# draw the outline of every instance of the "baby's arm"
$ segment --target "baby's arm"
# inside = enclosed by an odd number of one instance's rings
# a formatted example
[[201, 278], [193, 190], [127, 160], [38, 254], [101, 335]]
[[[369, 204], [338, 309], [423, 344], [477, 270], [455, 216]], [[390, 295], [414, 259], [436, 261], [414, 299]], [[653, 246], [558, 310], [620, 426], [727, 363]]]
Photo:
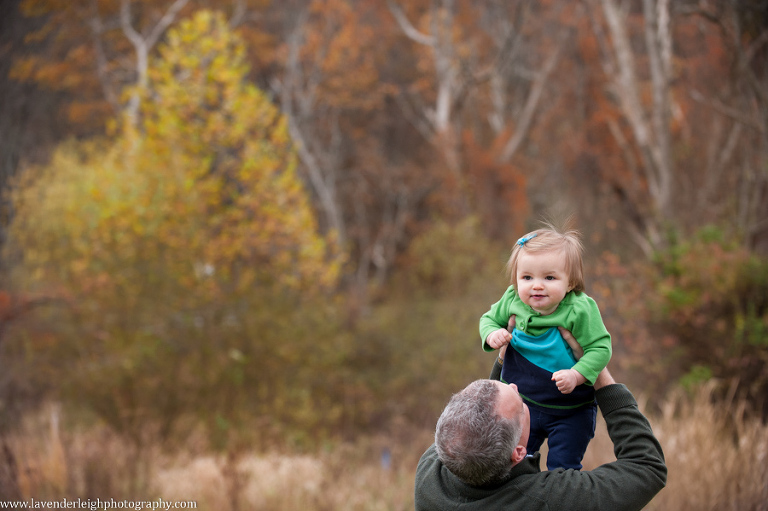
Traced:
[[504, 328], [510, 319], [509, 306], [515, 295], [513, 290], [510, 286], [498, 302], [492, 305], [490, 310], [481, 316], [479, 324], [479, 328], [481, 336], [483, 349], [487, 351], [497, 350], [509, 344], [512, 337], [508, 330]]
[[512, 338], [512, 334], [506, 329], [502, 328], [494, 331], [490, 333], [486, 339], [486, 344], [494, 349], [499, 349], [505, 346], [509, 343]]
[[[575, 369], [567, 369], [554, 372], [551, 380], [556, 382], [557, 388], [564, 394], [570, 394], [577, 386], [586, 382], [586, 378]], [[560, 334], [572, 350], [574, 356], [578, 361], [583, 355], [584, 351], [570, 332], [563, 327], [558, 327]]]
[[[563, 328], [559, 331], [570, 347], [578, 362], [570, 368], [585, 378], [585, 383], [592, 385], [600, 372], [608, 363], [611, 357], [611, 337], [602, 321], [599, 309], [593, 299], [587, 298], [575, 306], [576, 317], [569, 324], [571, 336], [563, 335]], [[572, 374], [571, 380], [574, 376], [578, 382], [582, 380], [578, 377]], [[571, 385], [566, 385], [566, 389]]]

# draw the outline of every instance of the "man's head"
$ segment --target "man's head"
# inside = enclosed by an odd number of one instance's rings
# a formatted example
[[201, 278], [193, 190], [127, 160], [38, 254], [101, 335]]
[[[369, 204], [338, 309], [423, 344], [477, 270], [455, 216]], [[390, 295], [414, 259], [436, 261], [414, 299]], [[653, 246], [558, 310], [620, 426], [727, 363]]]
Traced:
[[514, 466], [526, 456], [525, 446], [527, 442], [530, 428], [530, 418], [527, 406], [523, 403], [515, 385], [507, 385], [491, 380], [477, 380], [453, 396], [438, 420], [435, 436], [435, 442], [439, 458], [448, 469], [463, 481], [474, 486], [491, 486], [504, 480]]

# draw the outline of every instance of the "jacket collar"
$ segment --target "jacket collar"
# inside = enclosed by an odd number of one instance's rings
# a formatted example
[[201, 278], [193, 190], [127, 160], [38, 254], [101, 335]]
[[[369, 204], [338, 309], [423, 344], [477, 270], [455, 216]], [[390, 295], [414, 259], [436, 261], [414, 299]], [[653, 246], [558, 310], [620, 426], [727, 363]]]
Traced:
[[512, 469], [507, 477], [502, 481], [493, 485], [479, 487], [464, 483], [443, 465], [443, 470], [451, 475], [447, 480], [453, 488], [451, 493], [467, 496], [470, 500], [484, 497], [493, 493], [501, 487], [508, 484], [516, 478], [522, 475], [540, 473], [540, 453], [538, 452], [532, 455], [527, 456], [516, 465]]

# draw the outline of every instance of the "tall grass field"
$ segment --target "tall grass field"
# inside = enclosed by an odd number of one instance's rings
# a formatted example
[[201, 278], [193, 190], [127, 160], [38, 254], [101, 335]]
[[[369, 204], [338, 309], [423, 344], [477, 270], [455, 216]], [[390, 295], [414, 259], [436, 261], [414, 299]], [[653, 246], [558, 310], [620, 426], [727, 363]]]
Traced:
[[[374, 437], [352, 444], [336, 445], [313, 454], [281, 452], [250, 452], [246, 450], [226, 456], [208, 451], [192, 440], [182, 454], [165, 453], [161, 445], [146, 445], [139, 454], [105, 428], [94, 427], [86, 431], [65, 431], [59, 424], [59, 410], [51, 406], [37, 416], [26, 418], [24, 429], [2, 439], [17, 463], [15, 485], [23, 499], [39, 501], [61, 499], [120, 499], [135, 500], [194, 501], [198, 509], [228, 511], [244, 510], [285, 511], [404, 511], [413, 509], [413, 484], [417, 460], [432, 440], [432, 431], [401, 432], [397, 438]], [[768, 510], [768, 424], [749, 414], [746, 402], [715, 402], [710, 388], [705, 387], [692, 394], [678, 393], [669, 396], [657, 412], [649, 414], [655, 432], [663, 445], [669, 469], [668, 485], [646, 509], [659, 510], [720, 510], [749, 511]], [[596, 436], [586, 453], [585, 470], [615, 459], [604, 423], [599, 422]]]

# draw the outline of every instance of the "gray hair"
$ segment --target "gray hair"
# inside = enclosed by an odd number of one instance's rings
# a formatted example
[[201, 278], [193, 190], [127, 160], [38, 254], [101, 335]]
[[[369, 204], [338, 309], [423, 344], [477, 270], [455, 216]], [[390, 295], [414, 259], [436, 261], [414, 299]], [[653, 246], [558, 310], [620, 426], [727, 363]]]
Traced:
[[459, 393], [453, 395], [437, 422], [435, 437], [435, 443], [438, 457], [449, 470], [465, 483], [475, 486], [488, 486], [500, 483], [507, 477], [512, 468], [511, 456], [521, 437], [522, 424], [519, 418], [512, 420], [499, 416], [495, 411], [500, 388], [491, 380], [479, 380], [472, 383]]

